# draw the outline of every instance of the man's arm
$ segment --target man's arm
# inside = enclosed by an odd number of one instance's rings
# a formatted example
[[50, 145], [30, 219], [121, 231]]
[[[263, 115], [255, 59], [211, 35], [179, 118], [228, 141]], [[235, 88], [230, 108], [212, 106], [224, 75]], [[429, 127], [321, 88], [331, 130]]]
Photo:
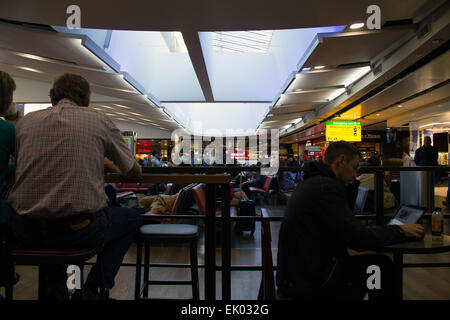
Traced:
[[142, 170], [140, 165], [136, 162], [133, 165], [133, 166], [130, 171], [129, 171], [124, 175], [130, 178], [138, 180], [142, 180]]
[[407, 228], [404, 230], [398, 226], [366, 227], [360, 220], [355, 217], [350, 209], [344, 196], [336, 187], [329, 186], [322, 189], [319, 203], [321, 203], [320, 209], [317, 212], [317, 217], [324, 226], [324, 232], [330, 232], [336, 236], [340, 242], [344, 243], [348, 248], [358, 251], [375, 250], [383, 246], [393, 244], [402, 241], [416, 233], [417, 229], [412, 230]]
[[112, 161], [105, 157], [104, 160], [105, 169], [105, 173], [117, 173], [121, 174], [126, 177], [130, 178], [134, 180], [142, 180], [142, 171], [140, 165], [136, 162], [134, 163], [132, 167], [129, 171], [124, 173], [120, 171], [120, 170]]
[[105, 173], [121, 173], [120, 169], [115, 165], [112, 161], [105, 157], [104, 160], [104, 169]]

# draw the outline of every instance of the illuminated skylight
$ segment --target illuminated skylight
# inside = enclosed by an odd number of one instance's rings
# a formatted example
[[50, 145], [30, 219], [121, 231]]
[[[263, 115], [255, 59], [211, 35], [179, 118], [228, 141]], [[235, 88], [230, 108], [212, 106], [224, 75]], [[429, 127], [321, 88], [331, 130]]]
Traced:
[[222, 32], [214, 32], [213, 41], [213, 46], [215, 51], [222, 52], [246, 52], [267, 53], [273, 34], [273, 30], [267, 31], [244, 31]]

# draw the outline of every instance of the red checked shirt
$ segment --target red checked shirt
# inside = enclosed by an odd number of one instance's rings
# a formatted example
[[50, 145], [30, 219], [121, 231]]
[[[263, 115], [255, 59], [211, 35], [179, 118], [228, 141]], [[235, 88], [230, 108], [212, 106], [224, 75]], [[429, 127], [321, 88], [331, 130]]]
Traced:
[[8, 201], [19, 215], [30, 215], [37, 218], [49, 219], [80, 214], [97, 212], [107, 206], [107, 199], [104, 189], [104, 160], [105, 156], [114, 162], [123, 173], [129, 172], [132, 168], [135, 161], [124, 140], [119, 130], [109, 118], [101, 113], [91, 108], [78, 106], [68, 99], [63, 99], [56, 105], [46, 109], [30, 113], [18, 122], [15, 129], [16, 135], [16, 182], [8, 196]]

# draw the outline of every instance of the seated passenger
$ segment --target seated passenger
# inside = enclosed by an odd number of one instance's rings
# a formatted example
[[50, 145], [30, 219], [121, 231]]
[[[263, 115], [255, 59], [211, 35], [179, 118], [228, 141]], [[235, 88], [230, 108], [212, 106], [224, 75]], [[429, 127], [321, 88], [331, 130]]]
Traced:
[[[252, 171], [248, 176], [253, 179], [252, 180], [248, 180], [242, 183], [242, 190], [247, 196], [251, 198], [252, 193], [249, 188], [252, 187], [259, 188], [263, 188], [266, 177], [265, 175], [261, 175], [259, 171]], [[259, 166], [260, 168], [261, 164], [259, 161], [257, 164], [258, 168]]]
[[[0, 224], [10, 225], [10, 211], [4, 200], [4, 191], [3, 189], [5, 181], [14, 170], [14, 166], [9, 164], [10, 157], [14, 155], [15, 147], [15, 132], [14, 125], [7, 121], [0, 119]], [[13, 93], [16, 87], [15, 83], [11, 76], [4, 72], [0, 71], [0, 116], [5, 117], [9, 116], [15, 110], [15, 106], [13, 104]]]
[[372, 228], [366, 226], [354, 216], [348, 204], [345, 185], [354, 180], [358, 169], [359, 153], [356, 147], [348, 142], [341, 141], [330, 144], [325, 153], [324, 164], [317, 162], [308, 162], [305, 166], [304, 181], [300, 182], [289, 201], [281, 227], [279, 235], [277, 283], [279, 291], [283, 296], [300, 299], [362, 299], [367, 291], [366, 283], [368, 279], [367, 266], [376, 264], [381, 269], [381, 290], [370, 290], [369, 298], [392, 298], [392, 285], [393, 265], [391, 260], [383, 255], [366, 255], [348, 256], [347, 248], [359, 251], [372, 250], [410, 238], [420, 238], [423, 234], [423, 227], [419, 224], [396, 226], [380, 226]]
[[[17, 111], [13, 102], [13, 93], [16, 87], [15, 82], [11, 76], [7, 73], [0, 71], [0, 117], [4, 117], [5, 120], [0, 119], [0, 244], [1, 248], [5, 244], [10, 244], [12, 240], [10, 222], [11, 224], [11, 211], [4, 199], [10, 186], [14, 181], [14, 163], [10, 162], [11, 157], [14, 156], [15, 146], [15, 130], [14, 125], [22, 116], [19, 110]], [[2, 253], [0, 260], [3, 264], [5, 258]], [[16, 273], [14, 282], [18, 281], [19, 277]], [[3, 298], [0, 294], [0, 300]], [[5, 269], [1, 268], [2, 272]], [[0, 279], [3, 278], [0, 274]]]
[[[89, 83], [79, 75], [65, 74], [55, 81], [50, 92], [52, 107], [28, 114], [16, 125], [16, 181], [8, 196], [8, 201], [15, 212], [12, 218], [12, 227], [15, 238], [26, 246], [33, 246], [65, 249], [68, 248], [104, 246], [102, 251], [105, 288], [111, 290], [114, 285], [114, 279], [119, 269], [124, 256], [134, 239], [142, 221], [139, 213], [131, 209], [119, 207], [107, 207], [107, 198], [104, 188], [104, 157], [110, 159], [120, 170], [123, 174], [135, 179], [141, 179], [141, 170], [124, 141], [119, 130], [111, 120], [102, 113], [88, 107], [90, 100], [90, 92]], [[48, 286], [47, 299], [64, 299], [68, 297], [66, 282], [66, 267], [61, 265], [41, 266]], [[90, 271], [82, 293], [76, 292], [84, 298], [97, 298], [99, 294], [98, 289], [98, 274], [96, 264]]]

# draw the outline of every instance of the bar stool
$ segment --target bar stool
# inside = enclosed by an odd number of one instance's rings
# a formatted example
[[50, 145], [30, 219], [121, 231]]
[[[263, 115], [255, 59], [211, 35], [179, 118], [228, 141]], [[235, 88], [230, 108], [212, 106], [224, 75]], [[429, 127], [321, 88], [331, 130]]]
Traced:
[[[142, 295], [144, 299], [148, 297], [149, 284], [166, 285], [192, 285], [193, 300], [199, 300], [199, 287], [198, 274], [197, 251], [197, 246], [199, 235], [198, 226], [186, 224], [151, 224], [142, 226], [137, 237], [137, 254], [136, 267], [135, 290], [135, 300], [140, 299]], [[149, 280], [150, 248], [150, 244], [165, 241], [184, 243], [189, 242], [190, 246], [190, 259], [191, 281], [181, 281], [175, 280], [159, 281]], [[141, 275], [142, 253], [143, 244], [145, 246], [144, 265], [144, 280], [141, 286]]]
[[[101, 254], [102, 246], [91, 248], [63, 249], [41, 248], [31, 248], [16, 246], [11, 249], [11, 257], [14, 262], [19, 265], [36, 265], [38, 266], [48, 264], [64, 264], [79, 265], [81, 272], [81, 285], [83, 285], [83, 266], [85, 262], [96, 255], [97, 255], [97, 263], [99, 275], [100, 299], [105, 299], [105, 293], [103, 273], [102, 256]], [[46, 291], [46, 284], [40, 269], [39, 267], [38, 294], [39, 301], [44, 295]], [[13, 286], [12, 280], [6, 289], [6, 300], [12, 300], [13, 294]], [[10, 276], [14, 276], [13, 271]]]

